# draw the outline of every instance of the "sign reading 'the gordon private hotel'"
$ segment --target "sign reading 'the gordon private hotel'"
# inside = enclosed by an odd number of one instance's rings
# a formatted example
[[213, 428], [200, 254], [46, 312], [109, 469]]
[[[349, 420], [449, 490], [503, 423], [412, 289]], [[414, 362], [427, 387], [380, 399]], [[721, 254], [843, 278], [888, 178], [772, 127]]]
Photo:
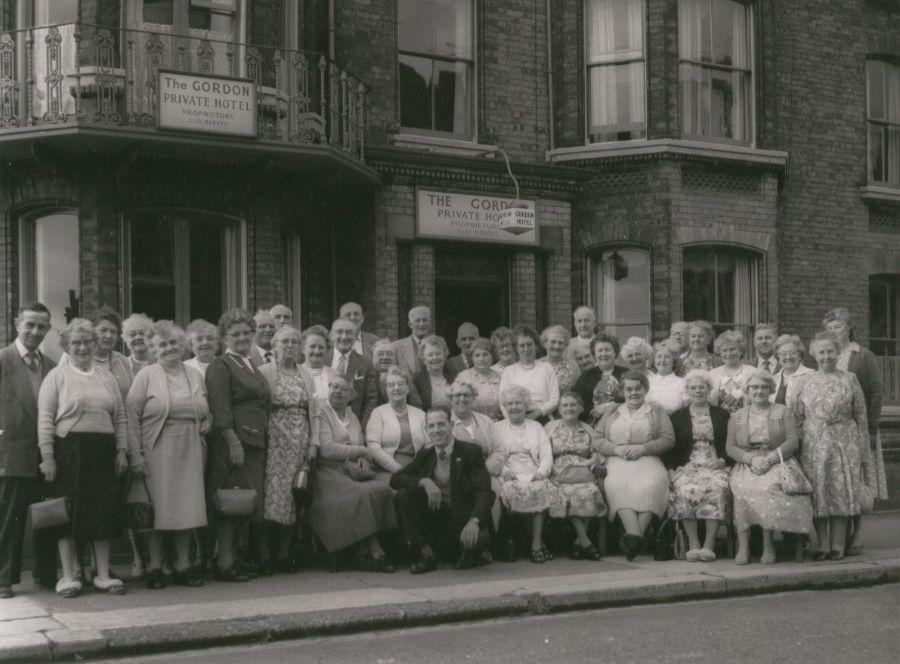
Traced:
[[196, 75], [160, 70], [158, 84], [159, 98], [159, 128], [253, 137], [257, 136], [256, 115], [256, 87], [253, 81], [249, 80]]
[[533, 246], [538, 245], [538, 236], [534, 201], [522, 201], [528, 208], [515, 210], [508, 208], [514, 199], [499, 197], [417, 189], [417, 237], [424, 238]]

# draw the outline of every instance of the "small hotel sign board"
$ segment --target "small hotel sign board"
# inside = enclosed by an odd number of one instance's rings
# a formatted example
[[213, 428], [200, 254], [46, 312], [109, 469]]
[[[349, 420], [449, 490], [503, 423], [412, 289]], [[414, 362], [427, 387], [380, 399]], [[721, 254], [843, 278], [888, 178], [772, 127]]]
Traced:
[[256, 112], [256, 86], [252, 80], [197, 75], [160, 70], [158, 82], [158, 128], [252, 137], [257, 137]]
[[422, 238], [533, 246], [538, 245], [538, 236], [534, 201], [521, 201], [526, 205], [526, 209], [508, 208], [514, 199], [497, 197], [417, 189], [417, 236]]

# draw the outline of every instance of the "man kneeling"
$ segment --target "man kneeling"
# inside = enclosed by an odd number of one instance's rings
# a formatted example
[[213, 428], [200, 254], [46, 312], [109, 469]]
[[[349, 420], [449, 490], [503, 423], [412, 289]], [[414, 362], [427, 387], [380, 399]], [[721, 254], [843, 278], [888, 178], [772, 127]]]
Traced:
[[390, 484], [398, 493], [397, 498], [407, 543], [416, 560], [410, 565], [410, 573], [417, 574], [436, 570], [436, 553], [441, 559], [456, 560], [456, 569], [467, 569], [490, 561], [485, 555], [490, 543], [491, 512], [494, 496], [480, 445], [455, 440], [451, 434], [450, 410], [439, 405], [427, 410], [425, 426], [431, 445], [421, 449], [410, 463], [391, 477]]

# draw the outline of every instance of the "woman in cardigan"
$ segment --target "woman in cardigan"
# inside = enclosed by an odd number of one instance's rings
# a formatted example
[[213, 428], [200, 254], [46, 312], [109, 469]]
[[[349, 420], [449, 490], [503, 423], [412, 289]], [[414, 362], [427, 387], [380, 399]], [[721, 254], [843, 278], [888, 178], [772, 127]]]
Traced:
[[137, 374], [126, 401], [131, 463], [133, 470], [147, 486], [154, 509], [153, 530], [148, 534], [149, 568], [145, 581], [148, 588], [159, 589], [166, 585], [162, 567], [162, 533], [171, 533], [176, 552], [173, 579], [175, 584], [194, 587], [202, 585], [202, 581], [191, 568], [189, 549], [193, 530], [205, 526], [207, 521], [204, 491], [204, 456], [201, 435], [208, 431], [210, 424], [205, 384], [200, 374], [184, 364], [181, 360], [186, 342], [186, 333], [170, 321], [157, 321], [151, 329], [148, 341], [158, 361]]
[[[272, 407], [268, 423], [268, 445], [266, 459], [264, 517], [268, 528], [264, 529], [260, 544], [260, 575], [269, 575], [276, 571], [288, 573], [295, 571], [289, 554], [292, 536], [297, 517], [293, 488], [294, 479], [301, 469], [308, 468], [316, 455], [316, 434], [311, 429], [316, 407], [313, 396], [315, 389], [313, 377], [298, 362], [301, 344], [301, 332], [291, 325], [284, 325], [277, 330], [273, 338], [274, 361], [259, 367], [259, 371], [266, 378], [272, 398]], [[269, 547], [270, 535], [275, 535], [278, 541], [278, 552], [274, 562]]]
[[316, 399], [327, 399], [329, 391], [328, 386], [331, 378], [336, 371], [326, 364], [326, 358], [331, 349], [330, 336], [328, 330], [320, 325], [313, 325], [302, 332], [301, 336], [302, 354], [304, 361], [302, 366], [313, 377], [315, 389], [314, 395]]
[[775, 392], [769, 397], [773, 402], [788, 406], [792, 411], [797, 391], [805, 376], [813, 374], [814, 370], [802, 364], [805, 348], [799, 336], [786, 334], [778, 337], [774, 343], [774, 351], [781, 368], [774, 376], [775, 380]]
[[[508, 417], [493, 425], [493, 436], [503, 453], [503, 466], [501, 472], [501, 498], [506, 509], [514, 513], [531, 515], [532, 538], [530, 560], [534, 563], [543, 563], [553, 558], [541, 539], [546, 512], [556, 498], [556, 493], [548, 478], [552, 469], [553, 455], [551, 446], [543, 427], [527, 417], [532, 410], [530, 402], [530, 391], [523, 386], [513, 385], [501, 391], [501, 403]], [[514, 558], [514, 548], [508, 546], [507, 554]]]
[[801, 424], [802, 438], [802, 465], [813, 487], [812, 498], [819, 548], [813, 555], [815, 560], [843, 558], [848, 519], [861, 514], [863, 491], [873, 495], [876, 487], [870, 457], [865, 401], [859, 382], [854, 374], [837, 368], [840, 346], [838, 339], [829, 332], [817, 334], [809, 347], [819, 366], [818, 370], [803, 381], [797, 392], [794, 409]]
[[617, 365], [616, 361], [619, 351], [619, 340], [613, 335], [601, 331], [591, 342], [591, 351], [597, 365], [585, 371], [578, 378], [573, 389], [582, 398], [586, 408], [584, 419], [591, 422], [597, 421], [623, 401], [620, 380], [626, 369]]
[[127, 358], [132, 375], [136, 375], [139, 371], [153, 363], [154, 359], [148, 343], [149, 335], [153, 320], [144, 314], [134, 313], [122, 322], [122, 338], [129, 353]]
[[608, 517], [611, 521], [618, 516], [626, 532], [619, 543], [628, 560], [633, 560], [642, 548], [644, 534], [654, 514], [661, 517], [665, 513], [668, 502], [668, 474], [659, 457], [667, 452], [674, 445], [674, 433], [669, 418], [661, 407], [646, 403], [645, 399], [649, 386], [646, 373], [639, 370], [630, 370], [623, 376], [622, 385], [626, 402], [605, 415], [596, 428], [599, 439], [599, 452], [607, 457], [608, 472], [604, 486], [609, 507]]
[[774, 380], [768, 372], [757, 370], [751, 376], [747, 384], [749, 404], [736, 411], [729, 421], [726, 449], [728, 456], [736, 462], [731, 474], [730, 483], [734, 504], [733, 512], [738, 541], [735, 563], [741, 565], [749, 563], [749, 531], [751, 526], [759, 525], [763, 532], [763, 551], [760, 563], [771, 564], [777, 560], [772, 540], [773, 531], [808, 534], [812, 527], [812, 507], [808, 495], [786, 495], [780, 486], [782, 479], [781, 458], [799, 472], [799, 465], [793, 457], [798, 448], [798, 433], [796, 421], [792, 413], [783, 405], [770, 403], [769, 396], [774, 387]]
[[559, 399], [559, 389], [555, 371], [549, 363], [535, 359], [539, 345], [539, 339], [535, 331], [525, 326], [519, 326], [514, 333], [518, 362], [504, 368], [501, 375], [500, 390], [501, 395], [506, 389], [515, 385], [525, 387], [530, 394], [528, 418], [544, 423], [557, 407]]
[[407, 397], [409, 393], [409, 383], [405, 372], [398, 366], [388, 370], [386, 378], [386, 386], [389, 401], [373, 410], [366, 427], [365, 438], [367, 447], [371, 450], [375, 464], [388, 473], [394, 473], [407, 465], [425, 444], [425, 433], [424, 429], [425, 413], [420, 409], [407, 404]]
[[[883, 450], [879, 430], [883, 395], [880, 367], [873, 353], [852, 340], [854, 328], [849, 311], [845, 308], [837, 308], [828, 312], [823, 319], [823, 328], [836, 336], [840, 345], [840, 352], [836, 365], [837, 369], [850, 372], [857, 376], [865, 400], [869, 443], [871, 454], [862, 454], [863, 470], [865, 477], [871, 476], [876, 492], [872, 498], [888, 499]], [[851, 532], [846, 555], [858, 555], [862, 549], [861, 514], [850, 518], [849, 528]]]
[[38, 442], [42, 461], [40, 467], [46, 481], [55, 482], [70, 504], [70, 522], [59, 538], [58, 545], [63, 574], [55, 589], [61, 596], [70, 597], [80, 593], [81, 583], [75, 579], [76, 543], [86, 543], [92, 546], [96, 565], [95, 588], [114, 594], [125, 593], [122, 580], [109, 576], [109, 540], [120, 536], [122, 524], [122, 492], [119, 477], [127, 468], [127, 426], [120, 388], [114, 376], [104, 369], [93, 365], [93, 356], [97, 341], [95, 330], [89, 321], [76, 317], [61, 334], [60, 341], [67, 354], [67, 361], [49, 372], [40, 387], [38, 398]]
[[744, 401], [746, 393], [745, 388], [750, 376], [756, 371], [755, 367], [741, 362], [747, 345], [743, 334], [737, 330], [726, 330], [717, 337], [714, 344], [715, 352], [722, 359], [723, 364], [710, 370], [709, 375], [714, 387], [710, 396], [710, 403], [726, 409], [730, 413], [745, 405]]
[[348, 405], [352, 397], [352, 386], [344, 376], [336, 374], [330, 379], [328, 400], [320, 402], [317, 408], [316, 425], [320, 450], [316, 468], [309, 514], [311, 527], [326, 550], [331, 554], [357, 544], [356, 568], [368, 571], [393, 572], [395, 568], [388, 560], [378, 538], [379, 533], [398, 529], [393, 492], [382, 477], [367, 481], [356, 481], [347, 473], [346, 464], [353, 463], [371, 469], [374, 455], [363, 440], [359, 422]]
[[120, 315], [109, 307], [103, 306], [91, 314], [88, 318], [92, 323], [97, 334], [97, 343], [93, 360], [93, 364], [109, 371], [116, 379], [121, 391], [123, 400], [127, 397], [133, 378], [131, 365], [126, 357], [114, 349], [122, 332], [122, 323]]
[[452, 372], [447, 368], [447, 360], [449, 353], [447, 345], [444, 339], [436, 335], [429, 335], [420, 341], [418, 353], [424, 367], [413, 375], [413, 386], [418, 397], [418, 401], [410, 401], [411, 404], [426, 411], [434, 405], [441, 404], [449, 407], [450, 403], [448, 391], [454, 377]]
[[[207, 369], [205, 379], [213, 425], [212, 434], [210, 438], [206, 480], [207, 494], [209, 498], [229, 479], [247, 484], [258, 493], [254, 512], [248, 517], [252, 524], [261, 522], [263, 517], [266, 434], [270, 407], [271, 395], [267, 381], [250, 360], [250, 352], [256, 323], [248, 310], [231, 308], [221, 316], [218, 324], [220, 337], [224, 340], [226, 349], [223, 355], [213, 360]], [[249, 578], [242, 568], [235, 565], [235, 536], [238, 520], [218, 517], [215, 521], [218, 550], [216, 577], [224, 581], [245, 581]]]
[[[674, 412], [671, 416], [676, 445], [669, 456], [671, 468], [670, 479], [669, 513], [673, 519], [681, 521], [687, 534], [689, 543], [686, 559], [691, 562], [700, 561], [709, 562], [715, 560], [714, 543], [719, 523], [730, 518], [731, 500], [726, 444], [729, 415], [727, 411], [709, 403], [712, 382], [707, 371], [691, 370], [684, 379], [690, 401], [688, 406]], [[705, 521], [705, 538], [701, 547], [698, 533], [698, 520]]]

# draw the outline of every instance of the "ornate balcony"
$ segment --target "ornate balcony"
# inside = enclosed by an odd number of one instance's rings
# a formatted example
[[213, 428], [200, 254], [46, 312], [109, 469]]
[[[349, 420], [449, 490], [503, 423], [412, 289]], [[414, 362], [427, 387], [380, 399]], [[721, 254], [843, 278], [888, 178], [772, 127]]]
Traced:
[[72, 23], [0, 33], [0, 142], [34, 136], [37, 129], [42, 138], [65, 129], [92, 130], [92, 134], [107, 133], [166, 142], [184, 140], [185, 134], [158, 129], [157, 121], [160, 105], [159, 70], [245, 79], [256, 89], [256, 137], [242, 138], [207, 136], [233, 146], [244, 142], [255, 151], [268, 148], [282, 154], [287, 147], [361, 165], [365, 157], [367, 89], [363, 82], [320, 54], [171, 34]]

